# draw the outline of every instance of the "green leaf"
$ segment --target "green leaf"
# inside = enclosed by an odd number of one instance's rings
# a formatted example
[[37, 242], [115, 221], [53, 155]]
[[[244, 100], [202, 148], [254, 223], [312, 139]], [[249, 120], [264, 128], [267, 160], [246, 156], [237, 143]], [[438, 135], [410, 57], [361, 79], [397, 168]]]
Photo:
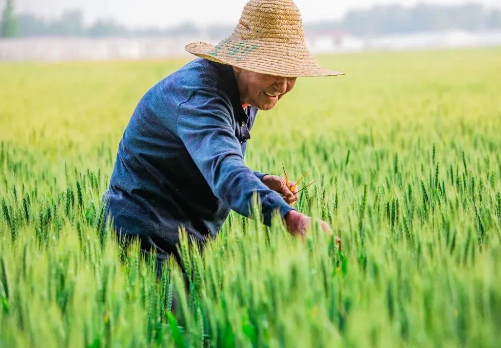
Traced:
[[169, 324], [175, 343], [177, 347], [188, 347], [188, 345], [182, 332], [180, 328], [177, 323], [177, 321], [175, 317], [172, 313], [173, 312], [168, 311], [167, 314]]

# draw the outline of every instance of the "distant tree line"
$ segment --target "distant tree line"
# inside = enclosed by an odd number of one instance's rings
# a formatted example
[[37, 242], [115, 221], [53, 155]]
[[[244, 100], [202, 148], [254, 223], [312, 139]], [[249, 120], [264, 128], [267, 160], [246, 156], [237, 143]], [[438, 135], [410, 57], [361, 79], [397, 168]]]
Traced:
[[[7, 37], [12, 37], [19, 36], [24, 37], [47, 36], [88, 36], [92, 37], [115, 36], [138, 36], [143, 35], [152, 36], [158, 36], [186, 34], [196, 34], [201, 30], [191, 23], [185, 23], [172, 28], [161, 29], [157, 28], [138, 29], [132, 30], [118, 23], [113, 19], [99, 19], [92, 24], [85, 26], [83, 18], [83, 12], [80, 10], [72, 10], [64, 12], [60, 18], [49, 20], [43, 19], [33, 15], [25, 13], [14, 16], [13, 11], [13, 0], [8, 0], [0, 24], [0, 36]], [[13, 28], [6, 31], [5, 28]]]
[[351, 33], [355, 35], [364, 36], [383, 34], [420, 32], [453, 29], [460, 29], [472, 31], [479, 30], [489, 30], [501, 28], [501, 11], [497, 9], [487, 9], [480, 5], [476, 4], [448, 5], [419, 4], [411, 8], [397, 5], [376, 6], [367, 10], [355, 10], [348, 12], [342, 20], [335, 22], [329, 22], [317, 23], [306, 26], [305, 31], [312, 31], [337, 30]]
[[[329, 21], [305, 24], [305, 32], [326, 32], [339, 31], [351, 33], [360, 36], [367, 36], [384, 34], [442, 30], [449, 29], [480, 30], [497, 29], [501, 28], [501, 11], [497, 9], [488, 9], [478, 4], [446, 5], [419, 4], [413, 7], [405, 7], [398, 5], [376, 6], [370, 9], [349, 11], [344, 18], [338, 21]], [[13, 0], [6, 0], [6, 5], [3, 12], [0, 25], [0, 34], [5, 37], [20, 36], [26, 37], [41, 36], [150, 36], [194, 35], [201, 34], [202, 30], [190, 22], [169, 28], [130, 29], [111, 19], [100, 19], [90, 25], [85, 25], [83, 19], [83, 13], [79, 10], [66, 11], [59, 19], [45, 20], [30, 14], [14, 15]], [[233, 26], [218, 26], [205, 27], [202, 31], [212, 37], [220, 38], [231, 33]]]
[[14, 5], [13, 0], [7, 0], [0, 20], [0, 35], [4, 37], [16, 37], [19, 33], [18, 29], [18, 25], [14, 11]]

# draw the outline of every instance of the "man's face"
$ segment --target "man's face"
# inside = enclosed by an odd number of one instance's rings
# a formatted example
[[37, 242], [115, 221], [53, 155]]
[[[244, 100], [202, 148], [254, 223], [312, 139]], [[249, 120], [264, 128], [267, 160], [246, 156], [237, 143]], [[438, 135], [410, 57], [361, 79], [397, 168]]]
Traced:
[[294, 87], [297, 78], [275, 76], [258, 73], [234, 67], [234, 71], [240, 93], [240, 98], [243, 103], [251, 105], [261, 110], [269, 110], [273, 108], [279, 99], [280, 99]]

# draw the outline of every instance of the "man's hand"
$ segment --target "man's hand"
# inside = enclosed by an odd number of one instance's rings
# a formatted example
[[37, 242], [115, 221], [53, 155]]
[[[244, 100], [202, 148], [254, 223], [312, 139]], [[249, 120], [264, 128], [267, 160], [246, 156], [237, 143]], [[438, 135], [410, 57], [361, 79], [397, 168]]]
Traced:
[[[285, 215], [285, 220], [287, 229], [291, 235], [304, 237], [306, 233], [309, 228], [310, 228], [312, 219], [305, 215], [293, 210]], [[332, 231], [328, 223], [324, 221], [320, 221], [320, 225], [323, 231], [328, 235], [332, 235]], [[341, 240], [339, 237], [335, 237], [336, 239], [336, 243], [341, 250]]]
[[[277, 192], [282, 195], [284, 200], [291, 205], [295, 203], [298, 199], [297, 188], [294, 193], [288, 188], [286, 184], [285, 179], [278, 176], [266, 174], [261, 180], [266, 186], [272, 190]], [[295, 185], [296, 184], [290, 181], [290, 186]]]

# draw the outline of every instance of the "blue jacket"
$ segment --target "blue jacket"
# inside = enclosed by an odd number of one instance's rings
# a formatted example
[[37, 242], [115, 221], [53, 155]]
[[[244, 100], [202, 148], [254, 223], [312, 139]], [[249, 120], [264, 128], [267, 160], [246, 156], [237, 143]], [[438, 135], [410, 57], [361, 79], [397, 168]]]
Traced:
[[271, 190], [261, 182], [263, 174], [250, 170], [244, 163], [244, 154], [257, 111], [254, 107], [242, 108], [237, 84], [231, 67], [202, 59], [196, 59], [156, 84], [142, 97], [133, 114], [120, 142], [116, 160], [109, 187], [103, 198], [106, 203], [106, 213], [111, 217], [116, 230], [126, 234], [139, 236], [143, 249], [155, 249], [158, 254], [169, 254], [176, 251], [179, 227], [184, 225], [188, 234], [197, 241], [204, 242], [208, 236], [216, 236], [231, 209], [245, 216], [249, 216], [251, 203], [254, 193], [258, 194], [261, 201], [264, 223], [270, 225], [273, 212], [277, 210], [282, 217], [293, 209], [275, 192]]

